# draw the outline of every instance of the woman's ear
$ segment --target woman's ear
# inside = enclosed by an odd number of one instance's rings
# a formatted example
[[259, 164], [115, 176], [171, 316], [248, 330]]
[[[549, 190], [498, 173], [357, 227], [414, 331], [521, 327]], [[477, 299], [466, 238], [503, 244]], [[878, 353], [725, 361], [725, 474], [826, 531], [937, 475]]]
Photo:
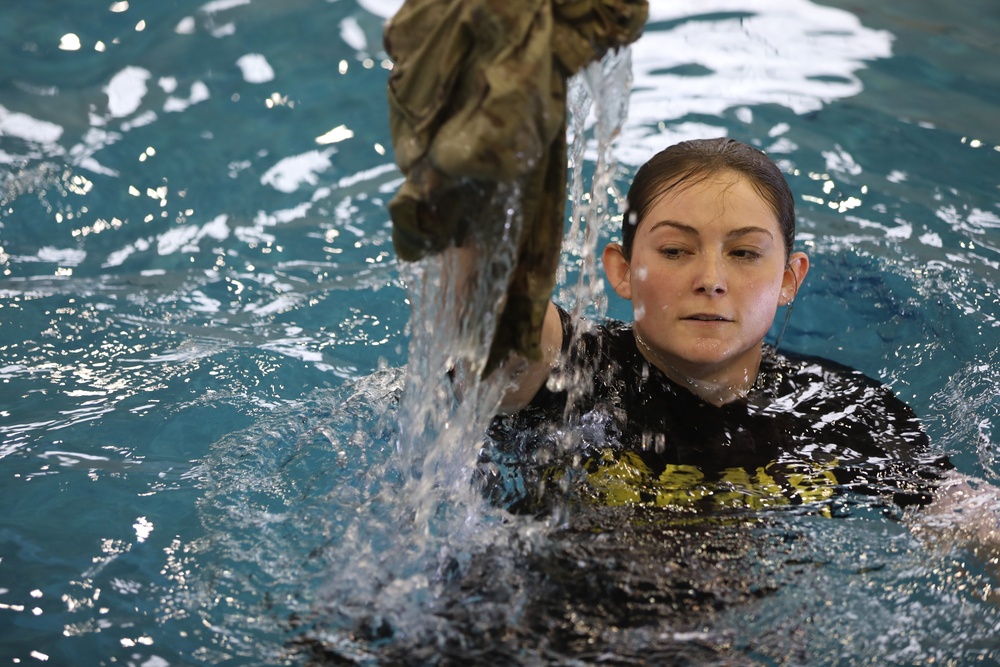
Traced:
[[615, 292], [624, 299], [631, 300], [632, 295], [629, 271], [630, 267], [621, 245], [617, 243], [611, 243], [606, 246], [602, 256], [605, 272]]
[[784, 272], [779, 303], [780, 307], [790, 304], [795, 298], [804, 281], [809, 269], [809, 260], [807, 254], [800, 252], [795, 252], [790, 256]]

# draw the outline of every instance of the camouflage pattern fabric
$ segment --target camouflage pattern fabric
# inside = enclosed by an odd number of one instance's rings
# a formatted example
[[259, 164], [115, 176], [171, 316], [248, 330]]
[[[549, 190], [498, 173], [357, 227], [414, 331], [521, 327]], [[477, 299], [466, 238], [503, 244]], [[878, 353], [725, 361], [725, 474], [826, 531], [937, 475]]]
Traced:
[[385, 27], [385, 47], [395, 64], [388, 85], [389, 115], [396, 161], [407, 179], [389, 204], [395, 250], [402, 261], [414, 261], [467, 241], [477, 225], [504, 224], [482, 213], [500, 183], [520, 186], [523, 227], [487, 367], [487, 373], [513, 351], [529, 359], [539, 359], [541, 326], [554, 285], [565, 218], [566, 156], [566, 79], [610, 50], [631, 43], [640, 35], [648, 14], [647, 0], [408, 0]]

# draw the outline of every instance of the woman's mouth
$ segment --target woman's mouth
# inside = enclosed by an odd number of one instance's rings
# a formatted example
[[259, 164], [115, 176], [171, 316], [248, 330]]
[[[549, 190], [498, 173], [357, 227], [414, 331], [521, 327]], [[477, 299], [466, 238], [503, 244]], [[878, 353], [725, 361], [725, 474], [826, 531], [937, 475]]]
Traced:
[[682, 319], [693, 321], [704, 322], [728, 322], [732, 321], [731, 319], [721, 315], [708, 313], [697, 313], [688, 316]]

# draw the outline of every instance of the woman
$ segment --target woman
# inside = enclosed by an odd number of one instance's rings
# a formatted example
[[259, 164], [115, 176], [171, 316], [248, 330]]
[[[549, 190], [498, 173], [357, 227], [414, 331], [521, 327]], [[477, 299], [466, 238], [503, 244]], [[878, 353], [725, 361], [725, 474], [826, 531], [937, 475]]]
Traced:
[[809, 257], [794, 250], [794, 205], [791, 191], [777, 166], [759, 150], [731, 139], [682, 142], [661, 152], [639, 169], [628, 195], [621, 242], [608, 245], [603, 254], [605, 272], [615, 293], [632, 302], [634, 322], [574, 327], [567, 313], [550, 303], [543, 330], [544, 360], [529, 365], [518, 375], [491, 430], [494, 447], [485, 449], [484, 462], [490, 496], [512, 509], [538, 511], [544, 504], [544, 480], [565, 479], [561, 459], [570, 456], [583, 461], [582, 492], [604, 504], [661, 505], [725, 509], [813, 503], [828, 514], [836, 491], [850, 490], [890, 497], [900, 506], [929, 503], [935, 483], [951, 465], [929, 452], [927, 439], [912, 411], [883, 386], [858, 372], [823, 359], [781, 355], [763, 341], [780, 306], [790, 305], [808, 274]]

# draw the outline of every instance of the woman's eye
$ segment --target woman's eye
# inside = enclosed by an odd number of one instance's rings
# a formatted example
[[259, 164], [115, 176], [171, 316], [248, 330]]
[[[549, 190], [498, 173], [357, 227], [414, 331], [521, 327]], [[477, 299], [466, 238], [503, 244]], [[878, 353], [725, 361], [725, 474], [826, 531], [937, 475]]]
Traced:
[[732, 250], [732, 255], [740, 259], [752, 260], [759, 259], [762, 255], [759, 251], [752, 249], [741, 248]]
[[676, 259], [682, 256], [684, 251], [680, 248], [673, 248], [669, 247], [667, 248], [663, 248], [659, 251], [663, 256], [669, 259]]

